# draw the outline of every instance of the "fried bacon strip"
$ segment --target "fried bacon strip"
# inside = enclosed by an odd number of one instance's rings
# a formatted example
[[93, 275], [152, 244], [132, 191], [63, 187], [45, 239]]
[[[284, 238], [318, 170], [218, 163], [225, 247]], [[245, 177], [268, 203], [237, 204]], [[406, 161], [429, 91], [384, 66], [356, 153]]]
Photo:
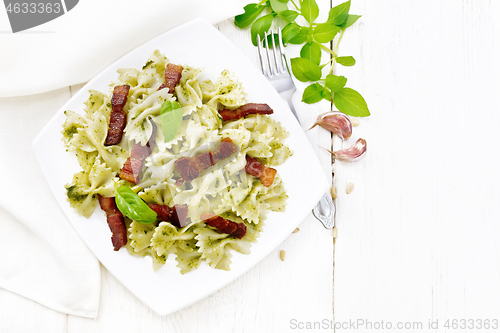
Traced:
[[172, 218], [170, 222], [180, 228], [185, 226], [188, 212], [188, 208], [187, 204], [184, 204], [180, 205], [174, 205], [173, 209], [171, 210], [173, 211]]
[[258, 160], [247, 155], [246, 157], [247, 163], [245, 167], [245, 171], [249, 174], [256, 177], [260, 178], [261, 181], [264, 186], [269, 187], [273, 182], [276, 175], [277, 171], [276, 169], [270, 168], [261, 164]]
[[248, 103], [234, 110], [229, 109], [219, 110], [219, 113], [224, 121], [234, 120], [245, 117], [251, 114], [272, 114], [273, 110], [266, 104]]
[[103, 197], [98, 194], [99, 205], [106, 215], [108, 225], [112, 233], [111, 239], [115, 251], [118, 251], [122, 246], [126, 245], [127, 241], [127, 233], [122, 213], [118, 209], [116, 205], [114, 197]]
[[109, 128], [106, 139], [104, 145], [115, 145], [120, 143], [122, 139], [123, 133], [126, 123], [127, 119], [127, 115], [123, 109], [126, 102], [130, 87], [129, 85], [122, 85], [120, 86], [115, 86], [113, 91], [112, 100], [111, 98], [112, 110], [110, 116]]
[[144, 162], [144, 161], [152, 152], [154, 145], [155, 145], [157, 128], [155, 124], [151, 122], [153, 130], [150, 138], [145, 146], [142, 146], [140, 143], [136, 143], [131, 150], [130, 156], [125, 163], [120, 173], [119, 177], [132, 183], [137, 184], [140, 179]]
[[151, 209], [157, 213], [157, 219], [160, 221], [170, 221], [170, 220], [172, 216], [172, 210], [168, 205], [152, 204], [148, 204], [148, 205]]
[[243, 238], [246, 233], [246, 227], [243, 223], [239, 223], [228, 220], [214, 214], [210, 213], [205, 213], [201, 215], [200, 219], [210, 226], [218, 230], [219, 232], [228, 234], [235, 237], [239, 239]]
[[176, 226], [180, 228], [185, 226], [187, 217], [188, 209], [187, 204], [179, 205], [175, 205], [172, 209], [168, 205], [152, 204], [147, 204], [151, 209], [157, 213], [157, 219], [160, 221], [164, 221], [169, 222]]
[[166, 67], [165, 74], [165, 82], [157, 89], [160, 90], [168, 87], [170, 95], [171, 94], [173, 94], [175, 90], [175, 86], [179, 83], [180, 80], [182, 75], [183, 67], [179, 65], [172, 64], [168, 63]]
[[179, 172], [184, 181], [189, 182], [197, 178], [202, 171], [217, 163], [217, 162], [226, 158], [238, 151], [237, 147], [230, 138], [224, 138], [216, 150], [212, 152], [206, 152], [194, 157], [181, 157], [175, 162], [175, 166]]

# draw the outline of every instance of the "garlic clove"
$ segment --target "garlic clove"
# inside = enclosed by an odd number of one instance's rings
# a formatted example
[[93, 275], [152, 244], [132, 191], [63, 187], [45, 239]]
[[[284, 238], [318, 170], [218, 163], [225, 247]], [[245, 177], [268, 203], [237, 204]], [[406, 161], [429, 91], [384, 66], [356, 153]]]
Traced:
[[331, 111], [323, 114], [319, 116], [316, 122], [310, 129], [311, 129], [318, 125], [332, 132], [338, 136], [343, 140], [345, 140], [351, 137], [352, 131], [352, 124], [350, 118], [346, 115], [340, 112]]
[[365, 152], [366, 152], [367, 148], [366, 140], [359, 138], [354, 145], [349, 148], [341, 150], [336, 151], [334, 152], [327, 149], [326, 150], [330, 152], [333, 155], [335, 159], [342, 161], [349, 162], [353, 162], [360, 158]]

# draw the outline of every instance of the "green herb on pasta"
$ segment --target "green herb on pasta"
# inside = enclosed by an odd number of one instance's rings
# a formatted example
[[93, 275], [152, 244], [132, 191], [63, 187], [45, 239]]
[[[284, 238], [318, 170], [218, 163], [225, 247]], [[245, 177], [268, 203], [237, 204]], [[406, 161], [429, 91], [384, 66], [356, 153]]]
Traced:
[[161, 108], [161, 119], [162, 129], [164, 137], [164, 142], [168, 142], [174, 139], [176, 136], [182, 123], [183, 114], [181, 106], [177, 102], [165, 101]]
[[126, 186], [122, 184], [116, 191], [115, 201], [118, 208], [124, 215], [131, 219], [140, 223], [148, 224], [156, 221], [157, 217], [157, 213], [152, 210], [133, 190]]

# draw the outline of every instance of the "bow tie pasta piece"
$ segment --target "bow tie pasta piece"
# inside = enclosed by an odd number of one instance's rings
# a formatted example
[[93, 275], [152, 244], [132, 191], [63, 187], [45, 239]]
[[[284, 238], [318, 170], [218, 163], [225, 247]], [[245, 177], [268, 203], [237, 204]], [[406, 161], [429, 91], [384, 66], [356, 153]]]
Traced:
[[94, 162], [89, 172], [83, 171], [74, 174], [72, 183], [66, 185], [67, 194], [70, 205], [78, 211], [82, 215], [88, 218], [93, 212], [97, 204], [97, 194], [108, 197], [110, 196], [114, 196], [114, 180], [115, 174], [111, 169], [106, 167], [104, 163], [100, 163], [99, 159], [94, 159]]
[[87, 124], [87, 119], [75, 112], [69, 110], [64, 112], [67, 117], [63, 125], [63, 130], [60, 132], [64, 135], [62, 139], [67, 150], [68, 151], [72, 151], [76, 148], [72, 143], [71, 145], [71, 141], [74, 135], [78, 133], [78, 130], [84, 128]]
[[[228, 108], [235, 108], [246, 103], [245, 99], [246, 95], [243, 86], [232, 73], [225, 69], [218, 78], [212, 87], [212, 91], [202, 91], [205, 96], [211, 99], [206, 104], [218, 110], [218, 103], [219, 103]], [[203, 87], [210, 89], [210, 84], [207, 84]]]
[[231, 256], [232, 258], [231, 250], [235, 250], [244, 254], [249, 254], [250, 252], [251, 243], [245, 239], [238, 240], [226, 234], [219, 233], [209, 228], [203, 228], [195, 238], [199, 241], [195, 244], [200, 248], [200, 252], [203, 253], [202, 258], [206, 260], [209, 266], [220, 269], [229, 270], [229, 266], [231, 262]]
[[97, 152], [99, 156], [113, 172], [119, 172], [128, 157], [128, 152], [120, 146], [112, 145], [114, 146], [103, 146], [106, 138], [108, 125], [105, 116], [101, 115], [93, 119], [89, 119], [85, 125], [77, 130], [77, 133], [73, 135], [69, 142], [73, 146], [87, 152]]
[[[177, 98], [180, 105], [184, 107], [187, 106], [193, 106], [199, 108], [203, 106], [202, 97], [203, 99], [203, 94], [198, 81], [198, 77], [201, 73], [202, 69], [193, 68], [191, 67], [185, 66], [182, 75], [181, 79], [179, 83], [175, 89]], [[196, 109], [193, 108], [189, 110]]]
[[150, 246], [151, 240], [157, 226], [153, 223], [147, 224], [141, 223], [135, 222], [137, 221], [132, 221], [128, 229], [129, 234], [128, 237], [130, 241], [129, 244], [131, 248], [132, 248], [134, 252], [138, 253], [144, 250]]

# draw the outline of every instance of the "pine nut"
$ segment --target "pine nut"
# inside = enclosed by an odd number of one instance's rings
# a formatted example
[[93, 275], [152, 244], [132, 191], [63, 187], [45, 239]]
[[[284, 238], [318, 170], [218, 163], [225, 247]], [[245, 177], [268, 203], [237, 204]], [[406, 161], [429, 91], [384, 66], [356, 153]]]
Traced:
[[297, 228], [291, 233], [296, 233], [300, 231], [300, 230], [301, 229]]
[[354, 184], [353, 183], [349, 183], [346, 188], [346, 194], [348, 194], [352, 192], [354, 188]]
[[360, 120], [357, 118], [351, 118], [351, 122], [353, 127], [356, 127], [360, 125]]
[[332, 230], [332, 235], [334, 239], [336, 239], [338, 235], [338, 230], [335, 226]]
[[285, 260], [286, 252], [283, 250], [281, 250], [280, 253], [280, 257], [281, 261], [284, 261]]
[[336, 199], [337, 197], [337, 191], [336, 187], [333, 186], [331, 189], [331, 193], [332, 199]]

